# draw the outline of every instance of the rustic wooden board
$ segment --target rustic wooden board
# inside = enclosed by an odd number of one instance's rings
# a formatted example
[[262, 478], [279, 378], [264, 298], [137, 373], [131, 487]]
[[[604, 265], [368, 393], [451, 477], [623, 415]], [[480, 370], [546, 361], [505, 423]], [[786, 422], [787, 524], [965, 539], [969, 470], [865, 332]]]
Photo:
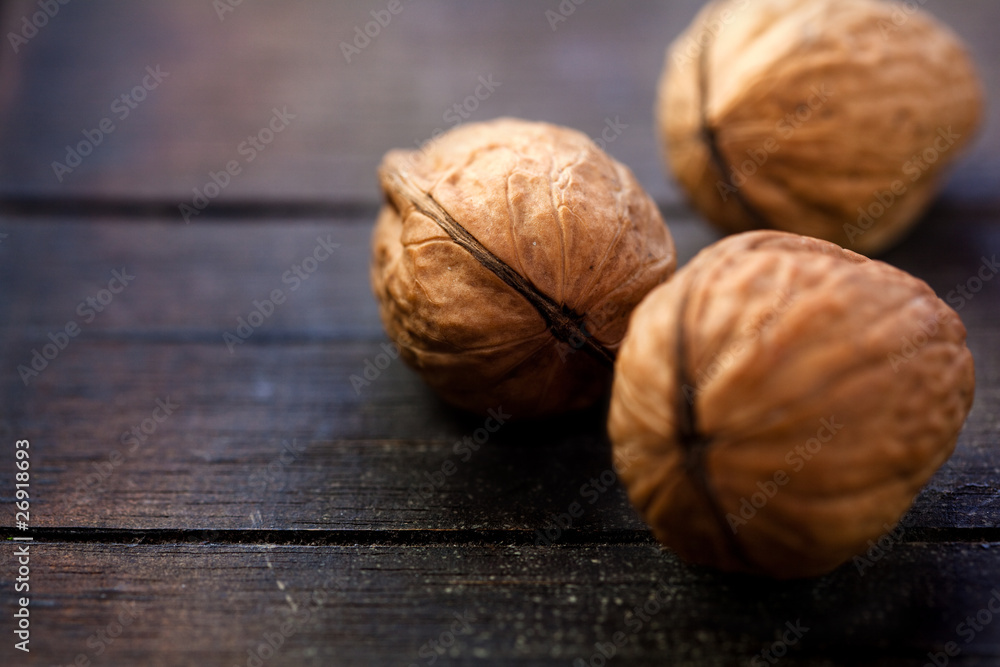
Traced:
[[[392, 360], [368, 386], [351, 386], [385, 342], [367, 280], [368, 240], [379, 199], [373, 170], [385, 149], [419, 143], [450, 123], [443, 114], [488, 78], [501, 83], [467, 120], [510, 114], [568, 124], [595, 137], [611, 117], [629, 126], [606, 148], [629, 165], [662, 205], [684, 262], [720, 235], [688, 212], [661, 166], [652, 126], [653, 94], [665, 46], [688, 22], [702, 2], [581, 3], [553, 32], [545, 15], [558, 1], [401, 3], [403, 11], [349, 64], [338, 46], [387, 3], [241, 3], [220, 18], [207, 0], [70, 2], [16, 54], [4, 38], [0, 62], [0, 440], [32, 440], [32, 653], [14, 652], [10, 635], [16, 562], [12, 542], [0, 550], [0, 665], [66, 665], [81, 657], [95, 665], [255, 665], [248, 655], [289, 621], [281, 647], [263, 665], [431, 665], [431, 641], [445, 641], [456, 612], [473, 617], [435, 664], [774, 665], [788, 622], [810, 628], [779, 662], [790, 665], [924, 665], [955, 642], [948, 665], [995, 665], [1000, 652], [1000, 627], [988, 607], [1000, 584], [1000, 281], [987, 281], [959, 306], [976, 362], [977, 398], [954, 455], [932, 480], [885, 549], [820, 579], [782, 583], [691, 568], [659, 549], [612, 477], [602, 407], [546, 422], [504, 425], [474, 453], [454, 447], [484, 423], [442, 405], [404, 364]], [[961, 162], [937, 206], [906, 242], [884, 256], [950, 298], [1000, 251], [1000, 105], [991, 104], [977, 147]], [[998, 2], [925, 3], [969, 42], [991, 99], [1000, 99]], [[50, 163], [112, 112], [110, 105], [158, 65], [170, 74], [61, 182]], [[277, 287], [288, 299], [232, 354], [221, 337]], [[15, 369], [73, 320], [82, 330], [26, 388]], [[241, 168], [206, 210], [185, 225], [177, 208], [232, 159]], [[238, 147], [285, 106], [295, 117], [251, 163]], [[77, 308], [122, 268], [137, 278], [90, 321]], [[0, 540], [16, 535], [10, 486], [13, 456], [0, 455]], [[283, 277], [322, 243], [338, 246], [296, 290]], [[0, 35], [16, 29], [39, 0], [0, 3]], [[646, 603], [661, 582], [666, 600], [637, 630], [629, 610]], [[324, 600], [307, 618], [296, 616], [318, 592]], [[620, 640], [613, 660], [604, 660], [597, 647]], [[166, 401], [177, 406], [161, 423], [151, 419]], [[966, 617], [990, 614], [973, 633]]]
[[[1000, 652], [1000, 620], [988, 607], [997, 592], [999, 545], [895, 544], [872, 567], [848, 565], [821, 579], [780, 583], [689, 568], [653, 546], [598, 545], [565, 547], [388, 544], [381, 546], [297, 546], [200, 543], [149, 545], [136, 536], [134, 544], [37, 543], [31, 547], [33, 638], [27, 665], [69, 664], [81, 653], [98, 665], [248, 664], [249, 651], [261, 651], [268, 665], [312, 665], [431, 664], [432, 641], [449, 646], [441, 664], [586, 664], [617, 640], [614, 657], [621, 665], [769, 665], [762, 651], [782, 652], [782, 636], [792, 640], [782, 665], [919, 665], [953, 641], [962, 652], [949, 664], [986, 665]], [[6, 610], [14, 601], [5, 587], [0, 602]], [[260, 646], [270, 638], [280, 648], [272, 654]], [[978, 632], [965, 619], [982, 614]], [[8, 660], [13, 649], [4, 641], [0, 653]], [[801, 636], [787, 633], [790, 622]]]
[[[189, 226], [137, 221], [76, 224], [67, 220], [21, 220], [5, 225], [0, 278], [15, 288], [2, 299], [5, 432], [28, 435], [37, 445], [45, 481], [36, 504], [38, 525], [51, 527], [374, 530], [411, 528], [518, 530], [533, 534], [580, 500], [587, 510], [573, 528], [588, 531], [643, 530], [619, 487], [589, 483], [611, 468], [601, 409], [539, 425], [504, 427], [479, 452], [455, 451], [455, 443], [483, 426], [476, 418], [449, 410], [398, 360], [373, 376], [384, 339], [367, 285], [367, 250], [370, 215], [327, 223], [294, 221], [265, 224], [208, 223]], [[990, 529], [998, 525], [996, 414], [1000, 414], [999, 283], [990, 283], [961, 309], [977, 364], [978, 397], [955, 454], [919, 498], [913, 512], [915, 525], [927, 530]], [[975, 273], [982, 253], [997, 245], [997, 228], [982, 219], [934, 216], [887, 259], [928, 278], [942, 296]], [[222, 336], [275, 288], [286, 288], [288, 299], [245, 343], [228, 349]], [[16, 372], [69, 321], [79, 322], [82, 332], [26, 387]], [[99, 292], [115, 266], [138, 277], [88, 324], [75, 310], [80, 301]], [[280, 277], [316, 247], [318, 239], [340, 244], [295, 293]], [[688, 217], [670, 219], [683, 263], [716, 234]], [[178, 404], [177, 412], [160, 424], [150, 421], [159, 399]], [[10, 458], [0, 460], [0, 471], [13, 470]], [[507, 499], [503, 512], [496, 512], [495, 497]]]
[[[247, 218], [179, 225], [158, 217], [95, 218], [10, 216], [0, 220], [0, 280], [10, 286], [0, 297], [0, 331], [10, 327], [12, 335], [41, 339], [73, 318], [82, 326], [83, 334], [115, 332], [120, 338], [132, 335], [216, 338], [253, 310], [253, 299], [263, 300], [275, 289], [281, 289], [288, 298], [255, 334], [263, 338], [278, 332], [304, 335], [381, 338], [381, 329], [368, 281], [369, 241], [377, 207], [369, 206], [353, 215], [319, 219], [259, 219]], [[881, 258], [927, 281], [942, 298], [955, 297], [958, 284], [965, 285], [1000, 248], [1000, 229], [993, 214], [970, 214], [943, 207], [933, 210], [902, 244]], [[684, 209], [664, 209], [664, 216], [676, 243], [679, 265], [685, 264], [699, 250], [722, 237], [719, 232]], [[1000, 282], [987, 280], [972, 299], [961, 298], [960, 316], [970, 329], [1000, 327]], [[113, 271], [124, 267], [137, 278], [100, 313], [78, 315], [80, 303], [106, 287]], [[303, 279], [294, 273], [321, 243], [338, 246]]]
[[[9, 414], [8, 433], [30, 438], [36, 447], [33, 467], [41, 477], [35, 499], [35, 525], [57, 527], [333, 529], [478, 529], [536, 531], [549, 526], [575, 502], [583, 509], [573, 527], [587, 531], [642, 530], [612, 472], [601, 409], [538, 424], [504, 425], [476, 452], [455, 444], [484, 427], [484, 420], [447, 409], [397, 360], [357, 393], [348, 379], [382, 351], [376, 342], [260, 344], [230, 355], [222, 344], [129, 343], [112, 340], [79, 340], [26, 388], [8, 374], [3, 399]], [[995, 334], [974, 339], [981, 390], [955, 453], [921, 494], [913, 511], [916, 525], [925, 529], [992, 529], [1000, 523], [996, 449], [1000, 337]], [[178, 406], [161, 424], [151, 421], [159, 399]], [[13, 458], [0, 459], [0, 475], [13, 475]], [[12, 505], [2, 505], [0, 517], [12, 521]]]
[[[277, 288], [287, 297], [256, 335], [263, 337], [284, 332], [301, 336], [382, 338], [376, 305], [368, 283], [369, 242], [377, 208], [370, 205], [359, 215], [328, 220], [299, 219], [213, 221], [181, 226], [162, 219], [129, 218], [111, 223], [102, 217], [87, 224], [74, 224], [79, 218], [0, 218], [0, 232], [8, 235], [0, 241], [0, 280], [12, 287], [0, 297], [0, 330], [10, 326], [15, 334], [45, 338], [49, 332], [75, 319], [85, 332], [115, 332], [118, 336], [143, 335], [203, 336], [214, 340], [254, 309], [253, 300], [264, 300]], [[668, 213], [682, 263], [721, 235], [686, 212]], [[101, 312], [77, 314], [80, 303], [106, 287], [114, 270], [124, 267], [136, 278]], [[328, 259], [311, 264], [314, 251], [327, 252], [319, 245], [336, 245]]]
[[[463, 120], [478, 121], [505, 114], [555, 122], [598, 136], [609, 118], [629, 126], [606, 148], [630, 166], [658, 201], [679, 202], [676, 187], [665, 177], [653, 131], [654, 92], [667, 45], [689, 24], [702, 0], [631, 2], [628, 6], [598, 1], [582, 3], [553, 31], [545, 12], [558, 11], [559, 0], [493, 3], [483, 0], [401, 4], [402, 10], [350, 64], [339, 47], [388, 3], [243, 3], [221, 18], [205, 0], [158, 2], [105, 1], [62, 5], [57, 16], [15, 54], [5, 39], [0, 59], [0, 196], [46, 205], [49, 197], [94, 199], [191, 201], [193, 188], [203, 188], [212, 173], [235, 159], [243, 168], [216, 200], [373, 201], [378, 197], [373, 170], [386, 149], [416, 145], [458, 121], [447, 110], [475, 94], [481, 75], [500, 84]], [[1000, 82], [990, 74], [1000, 56], [994, 29], [1000, 21], [1000, 6], [992, 0], [922, 3], [969, 42], [992, 100], [1000, 99]], [[948, 195], [963, 202], [996, 202], [1000, 165], [1000, 105], [992, 104], [977, 148], [965, 159], [952, 180]], [[74, 171], [58, 181], [51, 165], [107, 117], [116, 127]], [[239, 151], [240, 144], [267, 125], [276, 106], [296, 116], [251, 163]], [[147, 65], [170, 73], [125, 119], [111, 105], [143, 80]], [[2, 35], [19, 26], [22, 17], [37, 10], [36, 0], [4, 3]]]

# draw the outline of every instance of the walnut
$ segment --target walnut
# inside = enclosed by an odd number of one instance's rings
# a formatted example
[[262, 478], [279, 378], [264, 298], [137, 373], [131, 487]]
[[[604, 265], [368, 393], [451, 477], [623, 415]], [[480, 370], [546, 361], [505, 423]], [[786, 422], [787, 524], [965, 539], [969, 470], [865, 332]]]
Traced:
[[378, 171], [387, 201], [378, 218], [373, 239], [372, 283], [387, 334], [401, 346], [401, 356], [449, 403], [480, 414], [499, 405], [518, 418], [583, 408], [606, 394], [616, 353], [631, 311], [644, 295], [673, 274], [676, 260], [673, 242], [656, 206], [628, 169], [608, 156], [582, 133], [553, 125], [502, 118], [491, 122], [463, 125], [448, 132], [420, 151], [389, 151]]
[[656, 113], [665, 159], [696, 208], [710, 220], [729, 232], [763, 228], [791, 231], [829, 240], [866, 254], [876, 254], [900, 239], [924, 211], [939, 185], [943, 173], [973, 136], [981, 119], [983, 92], [970, 59], [957, 36], [914, 5], [868, 0], [730, 0], [709, 4], [670, 48], [660, 83]]
[[617, 361], [608, 428], [622, 479], [632, 502], [660, 540], [690, 562], [784, 578], [811, 576], [829, 571], [864, 550], [897, 522], [922, 486], [950, 454], [973, 399], [974, 369], [960, 319], [924, 282], [900, 270], [818, 239], [774, 231], [757, 231], [731, 236], [705, 249], [667, 283], [651, 292], [634, 312]]

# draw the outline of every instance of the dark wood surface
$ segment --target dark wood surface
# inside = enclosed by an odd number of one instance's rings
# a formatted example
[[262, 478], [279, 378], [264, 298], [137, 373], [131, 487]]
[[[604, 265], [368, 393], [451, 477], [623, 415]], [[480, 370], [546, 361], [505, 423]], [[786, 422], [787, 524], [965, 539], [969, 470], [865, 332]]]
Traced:
[[[1000, 280], [990, 282], [960, 309], [976, 364], [977, 398], [954, 454], [919, 496], [898, 533], [879, 552], [819, 579], [781, 583], [688, 567], [657, 546], [616, 483], [602, 484], [611, 464], [602, 408], [537, 423], [505, 425], [478, 451], [458, 455], [452, 446], [482, 422], [445, 406], [397, 359], [366, 387], [351, 384], [386, 343], [367, 281], [368, 241], [379, 200], [373, 170], [385, 149], [413, 145], [448, 125], [442, 114], [491, 74], [501, 85], [468, 120], [510, 114], [562, 123], [596, 135], [609, 116], [630, 126], [607, 150], [630, 166], [661, 205], [684, 261], [720, 236], [690, 212], [662, 170], [652, 131], [653, 93], [665, 46], [695, 14], [701, 2], [583, 3], [553, 32], [544, 14], [559, 3], [407, 2], [380, 35], [348, 64], [338, 45], [388, 3], [242, 3], [220, 21], [211, 2], [70, 2], [17, 52], [0, 43], [0, 465], [0, 537], [31, 535], [31, 654], [13, 650], [16, 562], [12, 543], [0, 551], [0, 665], [66, 665], [81, 657], [95, 665], [244, 665], [268, 637], [280, 646], [264, 665], [428, 665], [436, 642], [451, 644], [432, 664], [602, 665], [598, 646], [621, 643], [607, 664], [771, 664], [764, 655], [793, 623], [807, 628], [780, 663], [922, 665], [953, 641], [962, 651], [947, 664], [992, 665], [1000, 661], [1000, 622], [988, 609], [1000, 580]], [[983, 258], [1000, 253], [1000, 112], [994, 103], [977, 145], [956, 168], [943, 196], [910, 238], [882, 258], [926, 280], [942, 296], [976, 274]], [[1000, 3], [926, 3], [969, 42], [991, 97], [997, 100]], [[203, 212], [186, 225], [177, 208], [238, 153], [239, 142], [265, 125], [276, 107], [297, 115]], [[170, 74], [60, 183], [50, 167], [127, 92], [157, 65]], [[14, 439], [32, 440], [31, 530], [13, 529]], [[222, 336], [276, 287], [288, 297], [245, 343], [229, 351]], [[82, 331], [26, 387], [16, 370], [72, 320]], [[106, 286], [116, 269], [136, 277], [92, 322], [76, 308]], [[320, 241], [338, 247], [294, 292], [281, 277]], [[0, 5], [4, 36], [38, 7], [24, 1]], [[583, 511], [567, 529], [554, 522], [576, 502]], [[158, 402], [175, 406], [161, 423], [150, 421]], [[966, 616], [991, 615], [970, 637]]]

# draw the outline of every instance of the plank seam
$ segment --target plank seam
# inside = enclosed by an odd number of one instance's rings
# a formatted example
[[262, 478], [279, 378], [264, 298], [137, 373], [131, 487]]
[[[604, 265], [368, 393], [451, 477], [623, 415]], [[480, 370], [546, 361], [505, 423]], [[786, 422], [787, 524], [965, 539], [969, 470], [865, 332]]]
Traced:
[[[146, 529], [60, 528], [33, 528], [30, 535], [36, 543], [121, 544], [135, 544], [152, 545], [209, 543], [251, 545], [324, 546], [493, 546], [501, 545], [520, 546], [536, 545], [553, 546], [658, 546], [656, 540], [649, 531], [629, 529], [603, 531], [565, 530], [553, 542], [543, 537], [541, 532], [528, 529], [394, 529], [385, 530], [355, 529], [334, 530], [314, 529], [221, 529]], [[906, 544], [933, 543], [1000, 543], [1000, 527], [964, 528], [914, 528], [910, 527], [899, 541]], [[0, 530], [0, 537], [6, 540], [27, 535], [10, 529]]]
[[[98, 218], [103, 222], [129, 221], [141, 218], [186, 226], [178, 206], [191, 203], [177, 200], [100, 197], [0, 196], [0, 215], [9, 218], [32, 218], [39, 217], [60, 219], [70, 223], [74, 221], [88, 222]], [[225, 201], [215, 201], [199, 213], [198, 221], [222, 222], [269, 221], [277, 219], [292, 220], [346, 219], [373, 223], [382, 203], [376, 200], [364, 199], [335, 201], [310, 199], [292, 200], [270, 199], [236, 199]], [[989, 218], [1000, 216], [1000, 202], [963, 202], [951, 199], [937, 202], [929, 213], [940, 215], [958, 215], [976, 218]], [[657, 205], [665, 219], [670, 220], [699, 218], [697, 214], [684, 203], [672, 201], [658, 201]]]

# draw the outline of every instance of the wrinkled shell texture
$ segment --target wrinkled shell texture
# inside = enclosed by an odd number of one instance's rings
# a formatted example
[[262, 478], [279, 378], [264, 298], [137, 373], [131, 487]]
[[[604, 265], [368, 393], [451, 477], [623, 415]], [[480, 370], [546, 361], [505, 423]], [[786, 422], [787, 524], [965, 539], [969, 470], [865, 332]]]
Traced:
[[432, 199], [487, 250], [528, 281], [532, 289], [577, 318], [588, 336], [613, 356], [622, 339], [630, 312], [646, 293], [672, 275], [676, 264], [674, 244], [657, 208], [628, 169], [608, 156], [582, 133], [548, 124], [503, 119], [457, 127], [420, 151], [390, 151], [380, 167], [380, 177], [387, 199], [374, 231], [371, 278], [386, 331], [402, 348], [402, 356], [447, 402], [478, 413], [501, 406], [518, 419], [586, 407], [605, 394], [610, 384], [610, 361], [603, 365], [575, 340], [559, 341], [538, 309], [458, 243], [396, 186], [395, 174]]
[[[942, 171], [974, 136], [982, 113], [982, 90], [970, 58], [956, 36], [927, 13], [880, 0], [731, 0], [708, 5], [668, 51], [657, 103], [657, 123], [666, 160], [696, 208], [728, 232], [767, 228], [790, 231], [828, 240], [864, 254], [876, 254], [899, 240], [924, 210], [940, 184]], [[713, 159], [704, 127], [713, 130], [719, 159]]]
[[[894, 526], [931, 475], [949, 457], [973, 399], [974, 370], [961, 319], [923, 282], [897, 269], [820, 240], [770, 230], [734, 235], [707, 248], [636, 308], [616, 364], [609, 423], [615, 458], [630, 498], [660, 540], [691, 562], [786, 578], [819, 575], [848, 560]], [[688, 405], [703, 449], [703, 475], [692, 468], [694, 445], [684, 435], [684, 408]]]

